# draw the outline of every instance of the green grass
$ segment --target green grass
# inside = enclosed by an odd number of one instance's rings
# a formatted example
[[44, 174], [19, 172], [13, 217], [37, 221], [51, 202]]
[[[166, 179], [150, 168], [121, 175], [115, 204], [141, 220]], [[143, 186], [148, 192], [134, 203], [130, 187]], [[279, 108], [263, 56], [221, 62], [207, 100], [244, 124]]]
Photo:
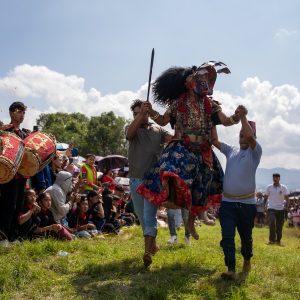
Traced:
[[[285, 247], [265, 245], [268, 239], [268, 228], [254, 228], [254, 254], [252, 270], [246, 278], [240, 271], [242, 262], [239, 239], [236, 240], [238, 277], [234, 282], [224, 282], [220, 277], [220, 273], [225, 270], [222, 251], [219, 245], [220, 237], [220, 226], [209, 227], [204, 225], [198, 229], [201, 236], [200, 241], [193, 241], [191, 247], [185, 246], [183, 228], [178, 233], [179, 244], [173, 245], [165, 244], [169, 236], [167, 229], [159, 229], [158, 242], [162, 248], [153, 259], [153, 263], [148, 271], [142, 264], [143, 240], [139, 226], [128, 230], [119, 236], [107, 236], [105, 240], [78, 240], [71, 242], [63, 242], [52, 240], [45, 240], [38, 242], [27, 242], [7, 248], [0, 247], [0, 299], [140, 299], [151, 299], [155, 300], [172, 299], [255, 299], [300, 299], [300, 231], [294, 228], [284, 228], [283, 241]], [[67, 251], [69, 255], [65, 257], [56, 255], [59, 250]]]

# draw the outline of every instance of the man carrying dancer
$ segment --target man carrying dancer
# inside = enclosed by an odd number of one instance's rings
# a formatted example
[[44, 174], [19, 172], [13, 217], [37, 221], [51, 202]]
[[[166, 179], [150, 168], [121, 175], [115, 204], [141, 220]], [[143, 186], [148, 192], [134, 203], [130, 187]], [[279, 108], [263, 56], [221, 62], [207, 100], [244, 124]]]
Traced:
[[[126, 138], [129, 142], [128, 156], [129, 164], [130, 188], [135, 213], [136, 213], [143, 229], [145, 241], [145, 253], [143, 257], [145, 266], [149, 266], [152, 262], [151, 255], [154, 255], [158, 249], [155, 241], [157, 232], [156, 219], [156, 214], [157, 206], [144, 200], [144, 198], [135, 191], [142, 182], [142, 179], [145, 174], [156, 162], [163, 149], [163, 144], [171, 139], [171, 135], [165, 130], [160, 127], [149, 122], [149, 112], [151, 109], [151, 103], [139, 100], [135, 100], [131, 106], [134, 119], [129, 126], [125, 127], [125, 134]], [[149, 220], [149, 217], [144, 223], [144, 214], [155, 216]]]
[[235, 230], [238, 230], [241, 240], [241, 253], [244, 259], [243, 268], [243, 272], [248, 272], [251, 267], [250, 260], [253, 255], [252, 250], [252, 230], [256, 213], [255, 184], [255, 174], [261, 158], [262, 153], [262, 149], [255, 137], [255, 123], [247, 120], [246, 115], [248, 110], [243, 106], [239, 106], [236, 111], [241, 119], [242, 126], [239, 137], [240, 148], [231, 146], [219, 141], [215, 127], [213, 130], [213, 137], [212, 142], [226, 157], [227, 161], [223, 187], [223, 197], [219, 211], [219, 215], [222, 231], [222, 239], [220, 243], [224, 253], [225, 261], [228, 271], [221, 274], [222, 279], [234, 279], [236, 268], [235, 249]]

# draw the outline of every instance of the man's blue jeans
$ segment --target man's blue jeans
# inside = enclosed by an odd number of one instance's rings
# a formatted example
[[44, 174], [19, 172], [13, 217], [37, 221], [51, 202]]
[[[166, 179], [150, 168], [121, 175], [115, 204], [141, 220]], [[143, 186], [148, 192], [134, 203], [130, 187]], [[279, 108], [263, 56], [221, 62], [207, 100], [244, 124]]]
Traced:
[[130, 182], [129, 180], [130, 186], [130, 190], [132, 201], [133, 201], [134, 211], [138, 217], [138, 218], [143, 230], [144, 230], [144, 218], [143, 220], [144, 212], [144, 198], [139, 194], [136, 191], [140, 184], [142, 184], [142, 179], [136, 178], [130, 178]]
[[219, 216], [221, 225], [222, 233], [222, 239], [220, 244], [223, 249], [224, 254], [225, 258], [225, 264], [228, 268], [228, 271], [232, 271], [235, 272], [236, 263], [235, 254], [235, 230], [237, 227], [241, 240], [241, 253], [245, 260], [249, 260], [253, 256], [252, 249], [252, 230], [254, 226], [254, 220], [256, 213], [256, 208], [255, 204], [247, 204], [236, 202], [228, 202], [222, 201], [219, 211]]
[[189, 213], [190, 212], [186, 209], [182, 208], [183, 209], [167, 209], [168, 223], [169, 231], [171, 236], [177, 236], [176, 227], [176, 219], [178, 212], [179, 212], [182, 217], [185, 229], [185, 235], [188, 239], [190, 237], [190, 233], [188, 229], [187, 224]]
[[156, 237], [157, 233], [157, 215], [156, 217], [158, 206], [144, 199], [141, 195], [136, 192], [136, 190], [141, 183], [142, 183], [142, 179], [136, 178], [131, 178], [130, 181], [130, 188], [132, 200], [133, 200], [134, 210], [138, 217], [141, 224], [143, 228], [144, 236], [148, 235], [149, 236]]

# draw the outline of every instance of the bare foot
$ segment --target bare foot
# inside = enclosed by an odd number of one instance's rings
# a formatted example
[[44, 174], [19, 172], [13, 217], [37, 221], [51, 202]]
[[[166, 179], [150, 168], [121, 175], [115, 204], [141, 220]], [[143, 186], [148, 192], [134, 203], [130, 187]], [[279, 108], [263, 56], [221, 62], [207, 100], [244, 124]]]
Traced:
[[235, 272], [229, 271], [228, 272], [224, 272], [221, 274], [221, 278], [225, 280], [231, 280], [235, 279]]
[[194, 239], [199, 240], [199, 235], [196, 230], [195, 225], [195, 219], [196, 217], [191, 214], [191, 211], [189, 214], [187, 226], [189, 230], [191, 235]]
[[206, 219], [203, 221], [205, 225], [214, 226], [215, 224], [214, 220]]

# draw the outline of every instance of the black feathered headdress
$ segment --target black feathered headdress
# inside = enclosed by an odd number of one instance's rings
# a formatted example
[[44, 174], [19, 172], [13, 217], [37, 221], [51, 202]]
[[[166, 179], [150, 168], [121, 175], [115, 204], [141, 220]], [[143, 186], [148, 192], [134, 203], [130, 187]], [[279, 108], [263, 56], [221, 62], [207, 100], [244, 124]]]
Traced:
[[[186, 83], [187, 77], [195, 72], [201, 72], [209, 74], [209, 85], [211, 90], [210, 94], [211, 93], [217, 77], [217, 73], [224, 73], [228, 74], [230, 71], [225, 64], [221, 62], [210, 61], [203, 64], [199, 67], [194, 66], [190, 68], [176, 67], [172, 67], [163, 72], [155, 81], [153, 85], [154, 102], [163, 105], [167, 105], [171, 104], [174, 100], [178, 99], [181, 94], [187, 92]], [[216, 71], [216, 67], [220, 67], [224, 66], [224, 67]]]

